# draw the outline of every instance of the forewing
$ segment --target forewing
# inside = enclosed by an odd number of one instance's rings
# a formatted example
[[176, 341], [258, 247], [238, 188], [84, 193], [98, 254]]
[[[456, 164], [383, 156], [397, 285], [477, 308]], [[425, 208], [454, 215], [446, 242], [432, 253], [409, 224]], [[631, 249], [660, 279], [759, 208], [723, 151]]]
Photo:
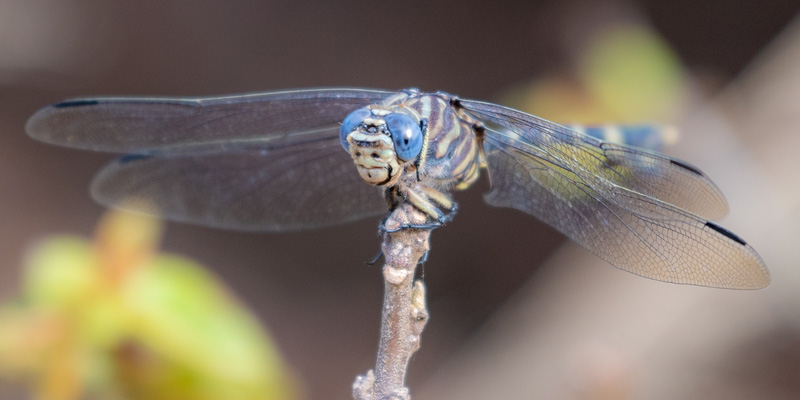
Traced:
[[349, 157], [339, 144], [338, 129], [340, 121], [356, 108], [379, 102], [395, 92], [361, 89], [312, 89], [206, 98], [89, 98], [68, 100], [40, 110], [29, 120], [26, 128], [30, 136], [49, 143], [89, 150], [132, 153], [109, 164], [96, 177], [92, 189], [93, 196], [103, 204], [160, 213], [165, 218], [211, 226], [243, 230], [295, 230], [335, 224], [385, 212], [386, 207], [377, 190], [361, 180]]
[[686, 162], [640, 148], [607, 142], [568, 129], [564, 127], [519, 111], [489, 103], [461, 100], [460, 105], [479, 120], [495, 125], [496, 130], [513, 141], [524, 142], [529, 146], [523, 151], [533, 151], [538, 156], [569, 167], [574, 172], [599, 177], [611, 183], [660, 200], [711, 220], [720, 218], [726, 214], [728, 209], [727, 203], [721, 192], [711, 180], [697, 168]]
[[[539, 218], [618, 268], [646, 277], [669, 282], [728, 288], [755, 289], [768, 285], [770, 278], [763, 261], [751, 247], [733, 233], [688, 211], [697, 208], [688, 195], [667, 197], [685, 203], [680, 208], [660, 200], [657, 196], [665, 193], [658, 186], [658, 177], [664, 177], [675, 190], [687, 190], [677, 185], [687, 179], [682, 174], [693, 173], [687, 183], [701, 189], [706, 178], [692, 167], [672, 163], [667, 157], [622, 146], [599, 142], [595, 148], [586, 147], [593, 142], [526, 114], [486, 103], [462, 101], [463, 108], [487, 123], [484, 144], [492, 187], [485, 200], [493, 205], [518, 209]], [[675, 170], [664, 172], [660, 168], [664, 162], [674, 165]], [[650, 168], [660, 169], [644, 178], [634, 178], [637, 173], [647, 174]], [[629, 158], [642, 155], [643, 159], [635, 160]]]
[[253, 143], [247, 147], [237, 147], [235, 151], [216, 152], [211, 149], [195, 148], [194, 152], [123, 156], [102, 169], [93, 182], [92, 194], [102, 204], [130, 208], [160, 215], [168, 219], [228, 229], [259, 231], [283, 231], [313, 228], [343, 223], [386, 212], [387, 208], [378, 189], [362, 181], [349, 156], [340, 146], [336, 133], [337, 125], [291, 145], [272, 146], [268, 143]]
[[363, 89], [311, 89], [216, 97], [194, 98], [88, 98], [67, 100], [39, 110], [27, 123], [26, 130], [31, 137], [52, 144], [97, 151], [138, 153], [155, 149], [180, 148], [187, 146], [229, 146], [232, 141], [251, 141], [305, 131], [313, 131], [341, 120], [357, 108], [380, 101], [395, 92]]

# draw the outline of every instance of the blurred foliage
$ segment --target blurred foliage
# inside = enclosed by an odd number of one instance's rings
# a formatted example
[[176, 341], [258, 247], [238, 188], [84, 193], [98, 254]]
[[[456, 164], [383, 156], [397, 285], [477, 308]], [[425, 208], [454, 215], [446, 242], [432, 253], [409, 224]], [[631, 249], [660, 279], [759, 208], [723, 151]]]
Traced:
[[87, 398], [120, 399], [185, 399], [189, 400], [250, 399], [295, 399], [295, 384], [264, 329], [233, 297], [216, 278], [199, 265], [182, 257], [156, 253], [162, 226], [154, 218], [114, 211], [101, 222], [93, 243], [69, 236], [51, 238], [34, 249], [26, 265], [21, 296], [0, 307], [0, 376], [30, 385], [35, 399], [60, 400]]
[[685, 95], [686, 75], [677, 57], [663, 40], [649, 28], [643, 25], [627, 23], [610, 23], [593, 34], [591, 39], [583, 48], [574, 69], [564, 74], [548, 76], [517, 87], [507, 92], [500, 102], [560, 123], [594, 124], [603, 122], [626, 123], [650, 122], [669, 123], [675, 119]]

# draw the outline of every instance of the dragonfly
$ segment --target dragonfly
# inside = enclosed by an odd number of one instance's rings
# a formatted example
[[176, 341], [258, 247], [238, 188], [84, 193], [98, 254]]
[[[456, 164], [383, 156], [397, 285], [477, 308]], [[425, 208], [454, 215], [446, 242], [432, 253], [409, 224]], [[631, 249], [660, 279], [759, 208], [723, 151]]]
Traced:
[[284, 231], [330, 226], [386, 213], [405, 200], [427, 216], [426, 224], [401, 228], [432, 229], [450, 221], [458, 208], [450, 194], [470, 187], [483, 172], [488, 174], [491, 188], [484, 198], [492, 206], [513, 208], [538, 218], [619, 269], [660, 281], [722, 288], [755, 289], [769, 285], [770, 275], [759, 254], [741, 238], [713, 221], [729, 212], [723, 193], [700, 169], [688, 163], [651, 150], [603, 140], [502, 105], [456, 97], [443, 92], [428, 93], [413, 89], [394, 91], [350, 88], [322, 88], [197, 98], [108, 97], [68, 99], [37, 111], [25, 126], [30, 137], [52, 144], [93, 151], [123, 153], [98, 172], [90, 187], [93, 197], [102, 204], [149, 211], [148, 204], [156, 204], [160, 215], [168, 219], [228, 229], [259, 231]]

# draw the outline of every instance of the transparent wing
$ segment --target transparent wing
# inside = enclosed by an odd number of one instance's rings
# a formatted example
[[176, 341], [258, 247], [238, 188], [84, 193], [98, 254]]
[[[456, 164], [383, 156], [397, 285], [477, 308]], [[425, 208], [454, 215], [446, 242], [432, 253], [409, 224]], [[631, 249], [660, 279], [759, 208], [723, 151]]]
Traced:
[[322, 227], [356, 220], [364, 217], [386, 213], [387, 206], [378, 189], [365, 183], [356, 171], [349, 156], [341, 147], [338, 140], [338, 124], [326, 130], [322, 130], [301, 142], [275, 147], [268, 143], [253, 143], [247, 148], [237, 146], [236, 151], [214, 152], [210, 149], [194, 148], [194, 152], [123, 156], [100, 171], [92, 184], [92, 194], [102, 204], [158, 214], [168, 219], [228, 229], [259, 231], [284, 231]]
[[205, 145], [216, 144], [220, 149], [231, 145], [231, 141], [249, 141], [315, 129], [339, 122], [350, 112], [360, 107], [380, 101], [395, 92], [363, 89], [310, 89], [217, 97], [195, 98], [87, 98], [67, 100], [42, 109], [32, 116], [25, 127], [31, 137], [48, 143], [89, 150], [115, 152], [140, 152], [153, 149], [178, 148], [187, 145]]
[[564, 127], [519, 111], [489, 103], [461, 100], [464, 108], [481, 120], [496, 124], [512, 142], [519, 139], [533, 145], [537, 155], [567, 166], [576, 173], [580, 172], [602, 178], [612, 183], [658, 199], [708, 219], [719, 219], [727, 213], [727, 203], [721, 192], [711, 180], [697, 168], [686, 162], [644, 149], [604, 141], [572, 131]]
[[350, 158], [338, 142], [339, 122], [354, 109], [379, 102], [395, 92], [360, 89], [314, 89], [206, 98], [92, 98], [68, 100], [40, 110], [28, 122], [26, 128], [30, 136], [49, 143], [90, 150], [134, 153], [120, 158], [103, 169], [93, 182], [92, 195], [102, 204], [157, 212], [165, 218], [211, 226], [243, 230], [289, 230], [311, 228], [350, 221], [387, 211], [377, 189], [361, 181]]
[[698, 215], [719, 216], [726, 211], [725, 201], [715, 186], [695, 167], [659, 154], [593, 139], [524, 113], [494, 104], [462, 100], [460, 104], [466, 111], [487, 124], [484, 146], [493, 187], [485, 199], [492, 205], [518, 209], [539, 218], [618, 268], [646, 277], [669, 282], [728, 288], [754, 289], [768, 285], [770, 278], [763, 262], [756, 252], [739, 237]]

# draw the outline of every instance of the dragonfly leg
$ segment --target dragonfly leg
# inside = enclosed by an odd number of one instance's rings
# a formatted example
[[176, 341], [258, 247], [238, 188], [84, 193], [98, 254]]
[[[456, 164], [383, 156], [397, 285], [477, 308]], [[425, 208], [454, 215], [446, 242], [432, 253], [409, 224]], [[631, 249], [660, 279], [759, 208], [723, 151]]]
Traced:
[[448, 210], [452, 210], [456, 204], [445, 194], [440, 191], [430, 187], [422, 187], [421, 190], [427, 197], [429, 199], [436, 203], [441, 207]]
[[[423, 187], [418, 190], [401, 185], [398, 185], [387, 191], [387, 200], [391, 209], [399, 203], [397, 196], [405, 199], [416, 208], [426, 214], [430, 218], [427, 222], [420, 224], [406, 224], [390, 229], [385, 226], [386, 219], [381, 223], [379, 233], [386, 232], [394, 232], [403, 229], [435, 229], [452, 220], [457, 210], [457, 203], [453, 202], [447, 195], [435, 189], [428, 187]], [[446, 209], [449, 213], [445, 214], [439, 207]]]
[[365, 263], [366, 264], [370, 266], [371, 266], [378, 262], [378, 261], [383, 255], [383, 251], [380, 251], [373, 259]]
[[[436, 217], [436, 221], [441, 224], [451, 222], [455, 216], [458, 210], [458, 204], [451, 199], [448, 195], [440, 191], [430, 187], [423, 187], [422, 191], [430, 201], [431, 200], [440, 207], [436, 209], [440, 214]], [[441, 209], [445, 209], [448, 214], [442, 214]]]

